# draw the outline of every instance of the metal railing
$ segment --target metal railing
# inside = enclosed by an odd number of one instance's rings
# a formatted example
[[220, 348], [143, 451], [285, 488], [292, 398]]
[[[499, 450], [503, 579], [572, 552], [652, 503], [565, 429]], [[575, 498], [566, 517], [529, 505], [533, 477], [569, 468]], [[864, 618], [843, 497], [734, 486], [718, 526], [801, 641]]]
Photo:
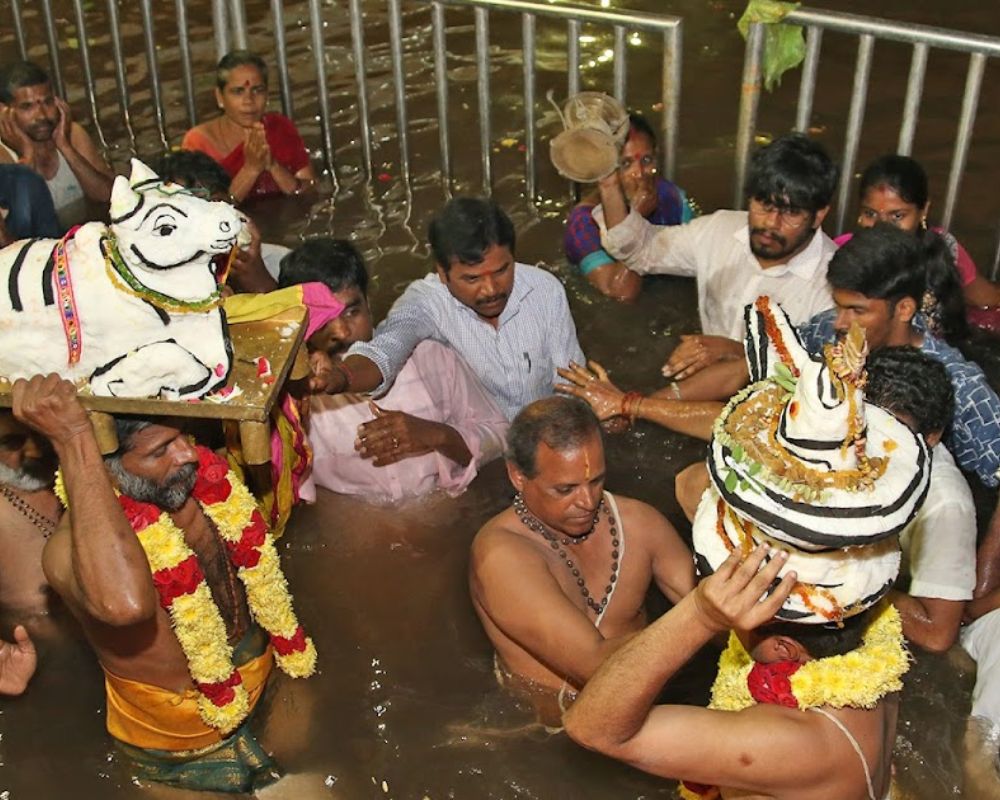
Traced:
[[[682, 20], [678, 17], [524, 0], [385, 0], [401, 177], [410, 180], [410, 134], [407, 112], [407, 77], [404, 65], [404, 13], [430, 12], [441, 175], [447, 190], [451, 186], [453, 137], [449, 120], [449, 29], [445, 23], [446, 11], [458, 15], [463, 8], [470, 11], [474, 28], [474, 52], [478, 131], [483, 191], [490, 191], [494, 180], [490, 21], [495, 14], [519, 21], [521, 41], [505, 45], [522, 52], [521, 95], [525, 140], [524, 170], [525, 194], [531, 199], [537, 194], [536, 131], [539, 118], [536, 65], [536, 22], [541, 18], [565, 22], [566, 94], [574, 94], [583, 88], [606, 89], [605, 85], [582, 86], [580, 44], [582, 24], [604, 26], [613, 33], [613, 94], [626, 103], [629, 37], [636, 32], [650, 33], [662, 41], [659, 100], [662, 105], [662, 170], [669, 178], [676, 172], [682, 53]], [[308, 38], [315, 69], [315, 96], [305, 98], [318, 106], [318, 125], [325, 168], [337, 187], [337, 153], [326, 63], [327, 42], [322, 0], [261, 0], [256, 5], [267, 2], [282, 112], [294, 116], [294, 103], [288, 66], [286, 6], [294, 6], [308, 17]], [[369, 72], [364, 11], [371, 11], [375, 3], [349, 0], [351, 47], [356, 89], [357, 131], [360, 147], [360, 166], [369, 181], [374, 173], [371, 113], [368, 94]], [[174, 0], [173, 7], [186, 128], [199, 123], [194, 75], [212, 73], [215, 63], [195, 63], [188, 20], [195, 7], [189, 0]], [[184, 131], [170, 129], [161, 78], [152, 0], [139, 0], [141, 22], [150, 96], [158, 141], [165, 148]], [[106, 14], [102, 20], [109, 36], [121, 121], [133, 154], [137, 148], [129, 80], [119, 18], [125, 9], [120, 0], [106, 0]], [[231, 48], [246, 47], [250, 38], [245, 0], [211, 0], [211, 17], [216, 59]], [[83, 88], [99, 142], [108, 145], [98, 104], [83, 0], [73, 0]], [[66, 96], [66, 71], [74, 68], [60, 58], [52, 0], [41, 0], [39, 6], [44, 25], [50, 70], [55, 90]], [[9, 0], [14, 21], [13, 32], [20, 54], [26, 57], [29, 49], [22, 23], [23, 1]], [[74, 33], [63, 29], [63, 41]], [[158, 24], [164, 25], [161, 8]]]
[[[812, 116], [817, 72], [823, 35], [827, 31], [855, 35], [858, 39], [850, 104], [845, 126], [845, 142], [841, 160], [841, 172], [836, 201], [835, 230], [842, 231], [861, 137], [874, 48], [877, 41], [887, 40], [913, 45], [904, 106], [897, 146], [899, 154], [910, 155], [916, 132], [929, 48], [969, 53], [969, 60], [961, 109], [958, 121], [940, 224], [947, 229], [952, 222], [968, 155], [987, 58], [1000, 56], [1000, 37], [959, 32], [838, 12], [800, 8], [784, 17], [786, 23], [806, 26], [806, 53], [799, 90], [795, 130], [807, 131]], [[761, 91], [761, 70], [764, 41], [764, 24], [753, 24], [750, 28], [746, 46], [737, 139], [734, 199], [737, 208], [742, 208], [745, 201], [743, 189], [756, 127]], [[998, 247], [994, 263], [994, 275], [1000, 251]]]

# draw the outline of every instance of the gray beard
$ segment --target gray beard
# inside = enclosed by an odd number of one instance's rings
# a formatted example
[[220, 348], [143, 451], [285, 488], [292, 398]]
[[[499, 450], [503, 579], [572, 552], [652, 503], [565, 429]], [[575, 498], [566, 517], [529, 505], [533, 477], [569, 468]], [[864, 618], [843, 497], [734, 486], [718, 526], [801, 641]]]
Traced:
[[152, 504], [168, 512], [179, 510], [189, 498], [197, 477], [197, 464], [187, 464], [182, 467], [163, 484], [133, 474], [124, 469], [119, 458], [108, 458], [106, 464], [121, 493], [137, 501]]
[[45, 464], [34, 462], [20, 469], [13, 469], [0, 463], [0, 484], [4, 484], [13, 489], [26, 492], [33, 492], [52, 487], [54, 480], [54, 470], [46, 477], [44, 473]]

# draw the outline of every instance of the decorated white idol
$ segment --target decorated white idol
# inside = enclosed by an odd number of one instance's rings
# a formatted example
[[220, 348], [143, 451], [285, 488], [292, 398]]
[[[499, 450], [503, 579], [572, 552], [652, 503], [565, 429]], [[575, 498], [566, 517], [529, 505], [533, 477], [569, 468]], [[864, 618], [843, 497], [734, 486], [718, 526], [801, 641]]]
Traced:
[[182, 398], [198, 398], [224, 385], [231, 369], [232, 351], [211, 261], [216, 255], [230, 252], [246, 221], [230, 204], [205, 200], [174, 184], [164, 182], [142, 162], [133, 159], [130, 178], [116, 177], [110, 202], [110, 227], [95, 221], [79, 227], [60, 240], [46, 239], [17, 242], [0, 251], [0, 278], [8, 292], [0, 292], [0, 376], [9, 380], [54, 371], [101, 396]]

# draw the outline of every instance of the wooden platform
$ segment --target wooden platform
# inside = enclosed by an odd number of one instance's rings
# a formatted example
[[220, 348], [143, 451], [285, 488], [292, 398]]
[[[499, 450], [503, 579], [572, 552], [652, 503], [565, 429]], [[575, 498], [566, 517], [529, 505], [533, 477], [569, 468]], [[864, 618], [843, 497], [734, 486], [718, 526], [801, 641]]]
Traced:
[[[231, 324], [229, 328], [234, 350], [234, 364], [226, 386], [241, 393], [226, 400], [174, 401], [156, 399], [103, 397], [80, 393], [81, 403], [90, 413], [102, 452], [114, 452], [118, 447], [113, 421], [109, 414], [128, 414], [146, 416], [230, 420], [238, 421], [244, 458], [251, 465], [268, 463], [271, 457], [269, 415], [286, 380], [303, 378], [310, 371], [302, 344], [306, 327], [306, 308], [296, 307], [264, 320]], [[0, 377], [0, 407], [11, 407], [10, 383]], [[259, 357], [267, 358], [271, 368], [271, 378], [258, 377], [257, 361]]]

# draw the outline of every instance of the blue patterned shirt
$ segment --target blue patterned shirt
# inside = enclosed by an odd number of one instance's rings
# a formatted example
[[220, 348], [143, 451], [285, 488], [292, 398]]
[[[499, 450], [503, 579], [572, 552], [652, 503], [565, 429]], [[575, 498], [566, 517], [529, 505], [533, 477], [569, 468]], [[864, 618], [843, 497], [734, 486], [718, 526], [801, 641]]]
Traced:
[[570, 361], [585, 363], [563, 286], [556, 277], [539, 268], [517, 262], [510, 296], [496, 328], [451, 295], [435, 272], [412, 282], [394, 304], [386, 318], [377, 328], [372, 341], [355, 343], [347, 354], [365, 356], [377, 365], [383, 376], [383, 382], [375, 391], [376, 396], [386, 391], [417, 344], [428, 338], [449, 346], [462, 356], [510, 420], [529, 402], [552, 394], [558, 367], [566, 367]]
[[[945, 444], [963, 470], [976, 473], [984, 485], [995, 488], [1000, 482], [1000, 399], [991, 387], [979, 365], [966, 360], [960, 351], [926, 332], [921, 319], [917, 317], [914, 325], [923, 332], [923, 342], [919, 350], [944, 364], [953, 386], [955, 398], [955, 410], [951, 425], [944, 438]], [[823, 344], [837, 340], [834, 325], [836, 310], [832, 309], [816, 315], [797, 329], [806, 349], [813, 353], [820, 353]]]

